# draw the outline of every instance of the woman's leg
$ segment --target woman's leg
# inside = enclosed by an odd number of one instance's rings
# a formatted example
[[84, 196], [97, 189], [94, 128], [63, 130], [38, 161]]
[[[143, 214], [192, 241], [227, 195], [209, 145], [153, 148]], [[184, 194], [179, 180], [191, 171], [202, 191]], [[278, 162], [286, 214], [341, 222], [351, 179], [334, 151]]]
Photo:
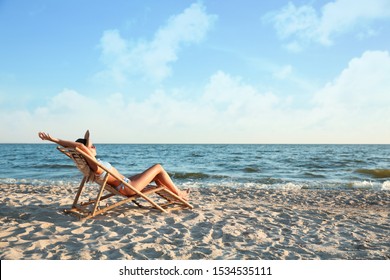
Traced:
[[185, 199], [188, 199], [188, 192], [184, 192], [179, 190], [175, 185], [168, 174], [163, 168], [160, 164], [156, 164], [140, 174], [130, 177], [131, 183], [136, 189], [141, 191], [143, 189], [153, 181], [158, 185], [163, 185], [176, 194]]

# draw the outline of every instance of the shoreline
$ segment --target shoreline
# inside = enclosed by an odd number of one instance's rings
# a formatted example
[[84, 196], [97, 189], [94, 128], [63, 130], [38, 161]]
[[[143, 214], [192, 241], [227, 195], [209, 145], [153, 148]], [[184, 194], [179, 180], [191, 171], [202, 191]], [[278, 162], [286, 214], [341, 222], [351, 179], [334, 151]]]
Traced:
[[0, 260], [38, 259], [42, 260], [51, 259], [114, 260], [121, 259], [216, 260], [221, 259], [226, 260], [265, 259], [270, 260], [293, 259], [356, 259], [384, 260], [390, 258], [390, 191], [368, 190], [279, 190], [219, 187], [191, 189], [191, 202], [194, 206], [194, 210], [185, 210], [164, 214], [152, 209], [141, 209], [132, 204], [125, 205], [87, 221], [79, 221], [73, 216], [64, 214], [62, 210], [70, 206], [73, 200], [75, 189], [70, 186], [52, 187], [48, 186], [14, 185], [0, 184], [0, 220], [2, 224], [2, 231], [0, 235]]

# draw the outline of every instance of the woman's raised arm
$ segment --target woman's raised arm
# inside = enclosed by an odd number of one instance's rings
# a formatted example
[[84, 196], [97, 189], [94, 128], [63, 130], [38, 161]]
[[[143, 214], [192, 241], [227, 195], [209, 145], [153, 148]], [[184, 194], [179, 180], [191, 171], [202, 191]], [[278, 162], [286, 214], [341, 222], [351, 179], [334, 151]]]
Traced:
[[[43, 132], [39, 132], [38, 135], [40, 139], [50, 141], [56, 143], [61, 146], [68, 148], [78, 148], [92, 157], [95, 158], [96, 154], [96, 152], [94, 153], [91, 151], [89, 147], [87, 147], [82, 143], [71, 141], [59, 139], [51, 136], [47, 133]], [[93, 171], [98, 172], [100, 171], [100, 167], [97, 165], [95, 161], [92, 161], [88, 159], [86, 159], [89, 165]]]
[[73, 141], [63, 140], [50, 136], [48, 133], [40, 132], [39, 131], [38, 136], [43, 140], [45, 140], [53, 142], [58, 144], [64, 147], [71, 148], [81, 148], [81, 146], [85, 146], [81, 143], [75, 142]]

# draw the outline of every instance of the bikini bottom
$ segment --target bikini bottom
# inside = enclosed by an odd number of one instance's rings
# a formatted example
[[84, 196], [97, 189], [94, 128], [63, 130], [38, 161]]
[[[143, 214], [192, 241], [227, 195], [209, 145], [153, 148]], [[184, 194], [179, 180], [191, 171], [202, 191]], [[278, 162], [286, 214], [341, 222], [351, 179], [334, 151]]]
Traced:
[[[120, 192], [120, 191], [125, 189], [126, 185], [122, 182], [116, 187], [116, 190]], [[130, 184], [131, 182], [131, 180], [130, 179], [125, 177], [124, 179], [123, 177], [123, 181], [125, 181], [125, 182]]]

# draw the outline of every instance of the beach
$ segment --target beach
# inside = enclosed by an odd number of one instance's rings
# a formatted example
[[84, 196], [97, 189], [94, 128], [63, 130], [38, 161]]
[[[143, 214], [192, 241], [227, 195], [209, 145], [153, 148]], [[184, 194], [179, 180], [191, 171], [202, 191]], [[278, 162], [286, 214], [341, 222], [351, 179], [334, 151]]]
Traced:
[[[275, 260], [294, 259], [292, 260], [362, 259], [379, 260], [390, 259], [390, 192], [385, 190], [367, 190], [363, 189], [343, 190], [279, 190], [257, 188], [209, 187], [205, 188], [197, 187], [191, 189], [191, 202], [194, 208], [164, 214], [149, 208], [139, 208], [134, 204], [128, 204], [89, 220], [79, 221], [75, 216], [64, 214], [63, 210], [71, 205], [77, 188], [73, 186], [37, 186], [26, 184], [0, 184], [0, 219], [1, 223], [0, 244], [0, 260], [45, 260], [49, 259], [58, 260], [157, 260], [255, 260], [260, 259]], [[97, 186], [91, 185], [87, 188], [92, 188]]]

